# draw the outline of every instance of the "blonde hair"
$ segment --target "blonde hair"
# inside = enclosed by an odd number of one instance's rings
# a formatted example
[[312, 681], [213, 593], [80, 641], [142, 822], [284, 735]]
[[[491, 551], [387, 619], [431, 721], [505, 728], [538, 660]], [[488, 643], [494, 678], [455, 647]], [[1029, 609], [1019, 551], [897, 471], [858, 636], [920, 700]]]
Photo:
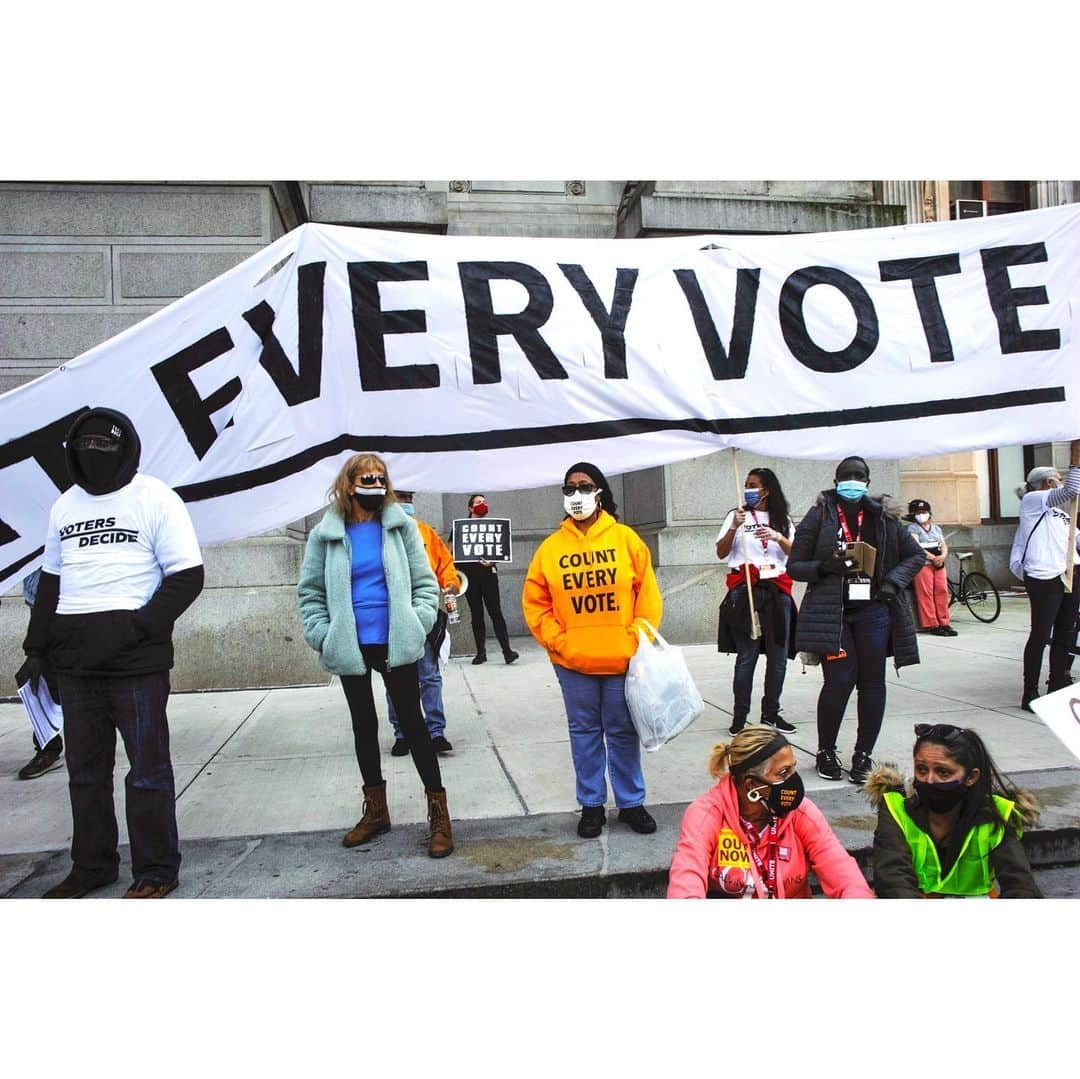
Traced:
[[717, 743], [713, 748], [709, 763], [709, 773], [718, 779], [730, 771], [739, 769], [740, 764], [765, 747], [776, 737], [776, 730], [770, 727], [762, 725], [746, 727], [733, 737], [730, 743]]
[[386, 475], [386, 495], [378, 513], [387, 505], [396, 502], [396, 495], [390, 479], [389, 470], [384, 460], [374, 453], [357, 453], [346, 461], [328, 491], [328, 499], [346, 521], [352, 520], [353, 502], [352, 495], [356, 485], [356, 477], [378, 469]]

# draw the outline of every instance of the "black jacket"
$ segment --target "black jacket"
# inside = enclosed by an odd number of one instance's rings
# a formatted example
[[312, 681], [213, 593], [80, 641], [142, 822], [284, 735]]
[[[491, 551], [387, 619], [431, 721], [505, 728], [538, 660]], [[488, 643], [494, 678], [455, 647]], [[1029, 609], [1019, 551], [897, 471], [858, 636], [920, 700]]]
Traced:
[[[749, 636], [751, 623], [745, 583], [728, 590], [719, 608], [717, 647], [719, 652], [733, 653], [739, 651], [733, 629]], [[779, 587], [768, 581], [760, 581], [753, 586], [754, 605], [759, 619], [763, 643], [773, 638], [778, 644], [782, 639], [784, 631], [783, 611], [778, 606], [788, 597]], [[797, 625], [797, 608], [791, 597], [790, 610], [790, 632], [787, 638], [788, 657], [793, 659], [796, 655], [794, 644]]]
[[[837, 537], [840, 526], [835, 490], [823, 491], [797, 527], [787, 565], [788, 573], [793, 579], [809, 582], [801, 607], [795, 642], [796, 651], [821, 656], [837, 653], [840, 649], [843, 609], [843, 576], [821, 572], [822, 563], [837, 549]], [[923, 551], [893, 511], [881, 500], [864, 496], [861, 503], [864, 514], [862, 538], [875, 547], [877, 552], [873, 581], [874, 594], [887, 579], [902, 593], [927, 561]], [[888, 654], [893, 656], [896, 668], [920, 662], [915, 627], [906, 604], [902, 601], [891, 603], [892, 619]]]
[[[149, 601], [140, 610], [110, 610], [80, 614], [56, 614], [61, 578], [42, 571], [23, 649], [28, 656], [37, 655], [45, 661], [49, 673], [85, 676], [121, 676], [166, 671], [173, 666], [172, 628], [175, 621], [200, 593], [205, 579], [202, 565], [167, 575]], [[113, 478], [106, 490], [119, 490], [131, 482], [137, 471], [142, 445], [128, 416], [110, 409], [98, 408], [86, 411], [76, 419], [66, 438], [69, 444], [89, 416], [106, 417], [122, 429], [124, 439]], [[73, 482], [87, 488], [85, 477], [80, 472], [75, 454], [67, 448], [68, 466]]]

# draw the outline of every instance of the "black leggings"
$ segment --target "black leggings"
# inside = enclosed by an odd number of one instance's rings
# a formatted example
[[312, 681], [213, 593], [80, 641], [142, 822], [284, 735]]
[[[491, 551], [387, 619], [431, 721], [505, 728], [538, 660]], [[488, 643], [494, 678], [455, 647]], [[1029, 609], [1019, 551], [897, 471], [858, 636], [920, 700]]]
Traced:
[[443, 790], [438, 760], [421, 713], [417, 663], [386, 669], [387, 645], [361, 645], [361, 652], [369, 671], [363, 675], [341, 675], [341, 681], [351, 715], [356, 755], [365, 786], [383, 784], [378, 737], [378, 724], [371, 683], [372, 669], [380, 672], [409, 746], [413, 761], [427, 791], [439, 792]]
[[464, 567], [469, 580], [469, 587], [466, 594], [469, 604], [473, 634], [478, 653], [486, 653], [486, 631], [484, 617], [485, 605], [491, 620], [494, 632], [505, 657], [510, 651], [509, 639], [505, 621], [501, 608], [498, 576], [493, 567], [484, 567], [478, 564], [472, 564]]
[[1050, 642], [1049, 677], [1049, 690], [1053, 692], [1067, 684], [1066, 677], [1074, 659], [1068, 649], [1073, 644], [1080, 591], [1080, 572], [1074, 576], [1073, 592], [1066, 593], [1061, 579], [1057, 577], [1047, 580], [1038, 579], [1025, 574], [1024, 581], [1031, 608], [1031, 631], [1023, 653], [1023, 696], [1030, 699], [1037, 695], [1043, 655], [1046, 645]]

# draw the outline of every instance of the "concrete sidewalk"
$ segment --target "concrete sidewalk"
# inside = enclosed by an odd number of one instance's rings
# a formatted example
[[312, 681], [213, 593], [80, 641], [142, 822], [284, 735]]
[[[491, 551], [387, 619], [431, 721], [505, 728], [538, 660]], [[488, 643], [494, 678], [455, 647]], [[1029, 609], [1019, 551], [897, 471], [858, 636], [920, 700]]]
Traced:
[[[424, 792], [409, 758], [383, 757], [394, 830], [359, 851], [344, 851], [339, 840], [360, 816], [362, 794], [344, 699], [339, 685], [174, 695], [169, 713], [183, 859], [179, 896], [658, 894], [675, 843], [682, 809], [712, 782], [706, 771], [711, 746], [729, 736], [733, 658], [705, 645], [685, 648], [691, 670], [708, 704], [705, 714], [675, 742], [643, 758], [650, 806], [661, 825], [656, 835], [643, 838], [612, 822], [599, 843], [577, 838], [573, 773], [561, 697], [551, 666], [535, 642], [518, 639], [519, 661], [508, 668], [498, 657], [474, 668], [470, 656], [452, 658], [444, 674], [448, 732], [455, 751], [440, 760], [454, 826], [456, 853], [439, 863], [425, 857]], [[1035, 716], [1019, 710], [1020, 659], [1029, 624], [1026, 598], [1005, 597], [1000, 619], [986, 627], [954, 607], [958, 638], [919, 637], [922, 665], [889, 672], [887, 718], [874, 756], [909, 771], [914, 722], [945, 721], [974, 728], [985, 737], [1000, 767], [1039, 791], [1048, 812], [1030, 841], [1033, 858], [1046, 865], [1080, 860], [1080, 773], [1077, 762]], [[0, 704], [0, 896], [36, 896], [67, 873], [70, 815], [64, 769], [25, 783], [14, 777], [33, 752], [21, 704]], [[852, 851], [864, 857], [873, 831], [873, 814], [852, 785], [821, 780], [814, 771], [815, 705], [822, 675], [791, 662], [783, 699], [807, 788]], [[839, 739], [842, 764], [850, 759], [855, 727], [854, 696]], [[127, 842], [123, 818], [124, 753], [119, 748], [116, 784], [121, 843]], [[122, 863], [120, 882], [97, 895], [119, 895], [126, 886], [130, 868]], [[393, 734], [385, 723], [381, 741], [388, 752]]]

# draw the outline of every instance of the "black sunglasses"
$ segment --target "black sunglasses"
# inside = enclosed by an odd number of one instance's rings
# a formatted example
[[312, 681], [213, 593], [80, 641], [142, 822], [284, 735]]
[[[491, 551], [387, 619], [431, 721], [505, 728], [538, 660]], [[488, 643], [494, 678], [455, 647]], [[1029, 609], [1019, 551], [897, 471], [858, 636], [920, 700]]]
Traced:
[[366, 486], [371, 486], [384, 484], [387, 476], [378, 474], [365, 474], [356, 477], [356, 481], [361, 485]]
[[587, 482], [578, 484], [564, 484], [562, 488], [562, 493], [566, 496], [571, 496], [577, 492], [588, 494], [595, 492], [598, 488], [595, 484]]
[[957, 741], [967, 733], [966, 729], [949, 724], [915, 724], [914, 733], [918, 739], [934, 736], [947, 743]]

